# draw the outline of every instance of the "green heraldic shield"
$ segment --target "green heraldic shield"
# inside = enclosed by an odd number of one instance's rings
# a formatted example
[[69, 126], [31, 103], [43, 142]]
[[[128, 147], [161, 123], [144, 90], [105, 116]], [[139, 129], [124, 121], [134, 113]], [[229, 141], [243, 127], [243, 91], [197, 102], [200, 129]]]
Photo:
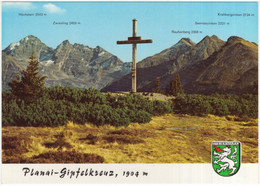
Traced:
[[213, 168], [217, 174], [221, 175], [226, 177], [231, 176], [237, 173], [240, 167], [241, 161], [241, 143], [238, 141], [214, 141], [211, 146], [212, 152], [212, 164]]

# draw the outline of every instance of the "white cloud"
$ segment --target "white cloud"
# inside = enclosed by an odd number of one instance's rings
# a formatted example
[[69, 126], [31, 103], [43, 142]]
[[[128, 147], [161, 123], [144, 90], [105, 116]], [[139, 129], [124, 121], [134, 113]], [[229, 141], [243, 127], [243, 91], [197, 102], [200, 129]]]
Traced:
[[65, 13], [66, 11], [66, 10], [55, 5], [50, 3], [46, 4], [43, 5], [44, 9], [50, 13]]
[[32, 4], [33, 3], [27, 2], [3, 2], [3, 8], [10, 9], [14, 9], [29, 10], [34, 9], [37, 7]]

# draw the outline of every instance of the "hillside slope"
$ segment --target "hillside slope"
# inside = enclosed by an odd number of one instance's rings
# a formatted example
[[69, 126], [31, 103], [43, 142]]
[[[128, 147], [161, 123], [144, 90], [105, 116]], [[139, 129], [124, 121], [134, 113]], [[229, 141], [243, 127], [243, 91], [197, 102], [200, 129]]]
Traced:
[[[183, 86], [186, 93], [198, 93], [202, 94], [221, 93], [235, 93], [239, 94], [244, 93], [255, 93], [258, 82], [258, 45], [235, 36], [230, 37], [227, 42], [221, 40], [216, 36], [214, 35], [210, 37], [208, 35], [195, 45], [191, 40], [184, 38], [172, 47], [161, 52], [153, 56], [146, 58], [137, 64], [137, 83], [138, 91], [153, 91], [155, 87], [155, 82], [157, 77], [160, 77], [161, 83], [161, 88], [165, 89], [169, 83], [175, 76], [179, 72]], [[103, 91], [129, 91], [131, 86], [131, 75], [129, 74], [114, 82], [101, 90]]]

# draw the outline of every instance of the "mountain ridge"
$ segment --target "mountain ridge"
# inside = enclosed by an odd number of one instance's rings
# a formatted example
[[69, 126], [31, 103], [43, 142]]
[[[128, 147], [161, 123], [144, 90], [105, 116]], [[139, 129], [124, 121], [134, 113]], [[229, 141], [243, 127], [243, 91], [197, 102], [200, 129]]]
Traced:
[[[170, 48], [166, 49], [159, 53], [140, 61], [137, 70], [137, 83], [138, 91], [153, 91], [156, 78], [160, 77], [161, 82], [161, 86], [164, 90], [169, 83], [178, 72], [181, 76], [181, 80], [186, 93], [197, 93], [201, 94], [222, 93], [237, 93], [237, 94], [250, 92], [253, 88], [253, 84], [257, 84], [258, 70], [257, 72], [258, 64], [258, 45], [247, 41], [242, 38], [236, 36], [232, 36], [225, 42], [220, 39], [215, 35], [210, 36], [206, 36], [199, 42], [184, 50], [180, 50], [182, 39]], [[104, 91], [128, 91], [125, 87], [131, 87], [131, 82], [130, 73], [119, 80], [114, 82], [101, 90]], [[226, 57], [231, 56], [232, 61], [232, 65], [223, 65], [223, 62], [228, 63]], [[241, 58], [236, 61], [236, 56], [242, 55], [247, 55], [244, 60]], [[155, 59], [168, 59], [163, 62], [161, 61], [156, 65]], [[240, 63], [250, 64], [247, 69], [245, 65], [242, 69]], [[230, 70], [240, 71], [236, 74], [229, 73]], [[142, 63], [146, 63], [147, 61], [154, 64], [152, 65], [142, 65]], [[232, 46], [229, 50], [229, 52], [223, 53], [231, 44]], [[220, 64], [222, 64], [223, 68], [215, 67], [216, 65], [221, 66]], [[166, 57], [162, 55], [168, 52], [168, 56]], [[245, 79], [250, 80], [250, 83], [245, 81]], [[228, 87], [227, 84], [233, 84]], [[217, 79], [221, 76], [220, 80]], [[165, 71], [162, 73], [159, 71]]]
[[[202, 94], [221, 93], [246, 93], [255, 90], [255, 85], [258, 84], [257, 76], [258, 72], [258, 44], [247, 41], [240, 37], [236, 36], [231, 36], [224, 42], [215, 35], [211, 36], [205, 36], [202, 40], [197, 43], [193, 42], [190, 38], [182, 38], [176, 43], [170, 47], [152, 56], [150, 56], [137, 63], [137, 87], [138, 91], [153, 91], [156, 78], [160, 77], [161, 81], [161, 87], [165, 89], [174, 76], [179, 73], [186, 93], [198, 93]], [[87, 88], [91, 87], [99, 89], [103, 91], [129, 91], [131, 88], [131, 72], [132, 63], [124, 63], [116, 56], [99, 46], [94, 48], [81, 44], [76, 43], [72, 44], [68, 40], [64, 40], [55, 48], [49, 47], [38, 38], [32, 35], [29, 35], [17, 42], [9, 44], [2, 52], [2, 73], [2, 85], [3, 89], [8, 89], [8, 83], [15, 75], [18, 70], [25, 69], [28, 64], [29, 57], [33, 50], [35, 56], [39, 59], [40, 63], [39, 70], [40, 74], [47, 76], [46, 85], [51, 86], [59, 85], [76, 87], [81, 88]]]
[[[2, 51], [3, 56], [2, 60], [6, 69], [3, 69], [5, 73], [2, 84], [3, 89], [8, 89], [8, 83], [14, 76], [13, 70], [18, 70], [25, 69], [28, 64], [28, 60], [34, 50], [34, 55], [40, 60], [39, 70], [40, 74], [47, 76], [46, 83], [47, 86], [63, 85], [64, 86], [73, 86], [81, 88], [87, 88], [91, 87], [100, 89], [113, 81], [130, 72], [131, 68], [130, 63], [128, 64], [123, 63], [118, 57], [110, 53], [98, 45], [94, 48], [80, 44], [75, 43], [71, 44], [69, 40], [65, 40], [54, 49], [45, 44], [38, 38], [30, 34], [16, 43], [12, 43], [3, 50]], [[11, 61], [15, 61], [15, 63], [11, 63]]]

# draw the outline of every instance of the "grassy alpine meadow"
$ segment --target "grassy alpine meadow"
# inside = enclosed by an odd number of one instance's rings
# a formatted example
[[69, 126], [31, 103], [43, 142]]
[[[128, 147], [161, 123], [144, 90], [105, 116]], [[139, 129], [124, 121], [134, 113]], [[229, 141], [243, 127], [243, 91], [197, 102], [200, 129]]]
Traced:
[[2, 159], [3, 163], [211, 163], [211, 141], [240, 141], [242, 144], [242, 163], [258, 163], [258, 119], [245, 119], [235, 116], [230, 116], [222, 117], [209, 114], [205, 116], [192, 116], [185, 114], [166, 114], [161, 116], [153, 116], [151, 121], [143, 124], [135, 123], [130, 123], [128, 127], [122, 126], [118, 127], [107, 125], [97, 126], [89, 123], [79, 124], [70, 121], [65, 125], [54, 127], [42, 127], [2, 126]]

